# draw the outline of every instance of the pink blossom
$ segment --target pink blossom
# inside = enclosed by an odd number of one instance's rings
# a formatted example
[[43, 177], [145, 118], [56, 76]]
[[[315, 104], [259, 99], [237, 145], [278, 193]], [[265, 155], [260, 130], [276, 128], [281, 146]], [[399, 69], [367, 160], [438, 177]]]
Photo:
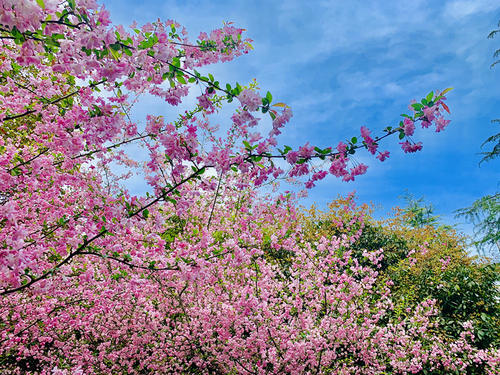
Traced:
[[198, 103], [202, 108], [206, 109], [210, 109], [214, 106], [213, 105], [209, 98], [206, 94], [204, 94], [197, 97], [198, 101]]
[[238, 98], [241, 103], [243, 107], [246, 107], [248, 111], [256, 111], [262, 103], [262, 99], [261, 98], [254, 90], [248, 89], [244, 89], [238, 96]]
[[436, 118], [436, 132], [439, 132], [445, 129], [450, 122], [450, 120], [443, 119], [445, 118], [441, 116], [440, 116]]
[[411, 143], [408, 141], [404, 141], [406, 142], [401, 142], [400, 144], [405, 153], [413, 153], [421, 150], [422, 148], [422, 144], [421, 142], [415, 143]]
[[370, 131], [367, 127], [362, 126], [361, 129], [361, 135], [365, 140], [370, 137], [371, 132]]
[[435, 118], [435, 114], [437, 110], [437, 106], [435, 105], [431, 107], [425, 106], [423, 109], [424, 116], [426, 117], [427, 121], [432, 122]]
[[9, 200], [9, 201], [0, 206], [0, 215], [4, 218], [11, 223], [15, 225], [17, 223], [17, 219], [18, 209], [16, 204], [14, 200]]
[[379, 152], [379, 155], [377, 155], [377, 159], [378, 159], [382, 162], [389, 157], [389, 151], [385, 151], [383, 152]]
[[403, 125], [403, 130], [405, 135], [407, 136], [411, 136], [414, 134], [415, 126], [413, 120], [412, 120], [408, 118], [404, 118]]

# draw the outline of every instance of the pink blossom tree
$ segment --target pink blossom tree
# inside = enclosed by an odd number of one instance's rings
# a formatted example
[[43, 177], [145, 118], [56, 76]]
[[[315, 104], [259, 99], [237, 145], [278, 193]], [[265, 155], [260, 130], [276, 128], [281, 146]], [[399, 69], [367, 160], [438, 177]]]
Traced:
[[[160, 21], [129, 29], [111, 24], [108, 12], [91, 0], [48, 1], [6, 0], [0, 1], [0, 123], [0, 245], [0, 368], [15, 373], [351, 373], [416, 372], [426, 370], [460, 371], [475, 365], [495, 369], [495, 353], [469, 350], [467, 326], [461, 341], [449, 343], [432, 337], [432, 301], [425, 302], [412, 318], [392, 316], [389, 288], [374, 287], [378, 272], [359, 265], [350, 257], [349, 246], [359, 233], [344, 238], [320, 239], [313, 244], [302, 241], [300, 228], [294, 224], [295, 209], [289, 197], [259, 199], [253, 188], [277, 178], [300, 178], [309, 189], [330, 173], [349, 182], [368, 168], [351, 157], [363, 148], [383, 162], [389, 153], [378, 149], [381, 141], [398, 134], [404, 152], [417, 152], [423, 145], [411, 139], [416, 123], [441, 131], [448, 123], [441, 114], [447, 90], [430, 93], [418, 103], [411, 103], [411, 112], [399, 124], [374, 137], [367, 128], [361, 128], [361, 137], [325, 149], [306, 144], [296, 149], [286, 146], [279, 148], [277, 138], [293, 114], [286, 104], [274, 102], [269, 91], [263, 97], [254, 85], [221, 84], [215, 77], [198, 73], [199, 66], [229, 61], [251, 50], [251, 41], [230, 23], [192, 41], [184, 28], [174, 21]], [[131, 120], [130, 112], [138, 97], [149, 93], [176, 107], [196, 85], [202, 88], [196, 107], [173, 120], [149, 114], [143, 128]], [[237, 104], [223, 138], [210, 122], [210, 115], [233, 100]], [[126, 175], [140, 169], [151, 190], [136, 197], [127, 190]], [[124, 146], [140, 143], [149, 157], [144, 165]], [[261, 120], [259, 113], [269, 117], [268, 133], [254, 131]], [[383, 252], [365, 255], [376, 265]]]

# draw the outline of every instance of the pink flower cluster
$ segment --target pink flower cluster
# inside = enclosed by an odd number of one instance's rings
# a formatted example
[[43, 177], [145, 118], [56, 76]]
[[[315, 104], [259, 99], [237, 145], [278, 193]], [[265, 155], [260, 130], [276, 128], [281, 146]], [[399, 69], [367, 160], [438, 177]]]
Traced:
[[409, 141], [405, 141], [400, 143], [403, 150], [407, 153], [411, 153], [419, 151], [422, 149], [422, 142], [414, 143], [410, 143]]
[[370, 135], [371, 133], [369, 129], [363, 126], [362, 128], [361, 126], [361, 135], [363, 138], [367, 148], [370, 153], [374, 155], [376, 153], [378, 146], [375, 142]]
[[248, 89], [243, 89], [241, 93], [238, 96], [239, 101], [240, 101], [242, 106], [247, 108], [249, 112], [250, 111], [256, 111], [262, 103], [262, 99], [261, 98], [254, 90]]

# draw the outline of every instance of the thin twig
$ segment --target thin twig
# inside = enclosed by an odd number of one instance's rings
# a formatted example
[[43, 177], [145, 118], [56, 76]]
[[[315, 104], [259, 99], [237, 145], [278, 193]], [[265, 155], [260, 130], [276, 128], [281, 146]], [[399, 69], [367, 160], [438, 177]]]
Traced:
[[[74, 95], [79, 93], [80, 91], [81, 90], [76, 90], [56, 99], [51, 101], [50, 102], [43, 105], [42, 108], [43, 109], [50, 105], [55, 104]], [[37, 110], [32, 109], [34, 110], [29, 110], [23, 113], [5, 117], [2, 119], [0, 121], [3, 122], [10, 120], [12, 120], [26, 116], [37, 112]], [[97, 86], [107, 81], [107, 79], [102, 79], [101, 81], [92, 83], [88, 87], [92, 88], [93, 87]]]
[[213, 215], [214, 210], [218, 196], [220, 187], [221, 185], [221, 181], [223, 176], [223, 172], [221, 172], [218, 183], [215, 196], [214, 199], [211, 209], [211, 210], [209, 218], [207, 225], [207, 229], [209, 229]]

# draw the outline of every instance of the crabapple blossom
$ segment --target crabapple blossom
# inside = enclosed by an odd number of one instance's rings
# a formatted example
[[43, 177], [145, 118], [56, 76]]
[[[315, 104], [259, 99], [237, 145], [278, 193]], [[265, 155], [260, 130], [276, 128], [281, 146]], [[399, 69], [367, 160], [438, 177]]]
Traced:
[[[406, 373], [427, 370], [460, 371], [472, 363], [494, 370], [498, 353], [471, 351], [466, 336], [452, 343], [433, 337], [434, 316], [433, 301], [427, 301], [411, 314], [393, 314], [389, 286], [380, 286], [377, 266], [384, 252], [367, 253], [362, 263], [351, 255], [350, 247], [362, 233], [363, 217], [353, 217], [351, 234], [305, 242], [292, 196], [262, 197], [255, 188], [276, 179], [295, 177], [310, 188], [330, 174], [349, 182], [366, 171], [368, 167], [353, 158], [363, 148], [375, 156], [380, 142], [397, 133], [402, 140], [411, 135], [407, 123], [435, 124], [438, 132], [449, 124], [440, 113], [447, 90], [428, 94], [399, 125], [373, 136], [367, 127], [361, 128], [362, 144], [355, 137], [334, 147], [307, 143], [296, 148], [280, 145], [277, 137], [292, 119], [292, 110], [284, 103], [274, 102], [269, 91], [263, 98], [255, 85], [222, 84], [210, 74], [205, 77], [195, 69], [232, 60], [252, 50], [251, 39], [231, 23], [194, 38], [173, 19], [128, 27], [112, 24], [109, 12], [93, 0], [0, 0], [0, 132], [0, 370], [10, 373], [67, 374], [264, 373]], [[152, 113], [136, 122], [131, 110], [142, 95], [153, 95], [172, 107], [181, 104], [193, 88], [202, 90], [195, 106], [172, 119]], [[226, 128], [214, 125], [211, 115], [233, 100], [236, 105]], [[130, 189], [131, 178], [138, 175], [148, 184], [148, 193], [136, 194]], [[415, 152], [423, 147], [407, 139], [401, 143], [405, 152]], [[388, 157], [388, 151], [376, 155], [381, 162]]]

